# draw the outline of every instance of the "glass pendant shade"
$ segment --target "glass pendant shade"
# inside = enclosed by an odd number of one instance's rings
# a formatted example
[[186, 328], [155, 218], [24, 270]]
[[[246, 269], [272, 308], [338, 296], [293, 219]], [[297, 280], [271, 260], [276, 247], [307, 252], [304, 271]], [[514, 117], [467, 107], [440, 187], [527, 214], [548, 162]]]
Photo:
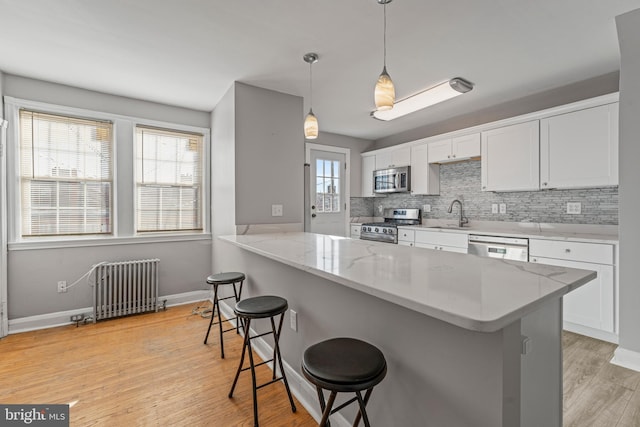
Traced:
[[313, 112], [311, 108], [305, 119], [304, 124], [304, 134], [306, 139], [317, 139], [319, 131], [318, 126], [318, 121], [316, 117]]
[[395, 100], [395, 88], [392, 80], [387, 71], [385, 66], [375, 85], [375, 93], [374, 91], [375, 105], [377, 110], [382, 111], [389, 110], [393, 108]]

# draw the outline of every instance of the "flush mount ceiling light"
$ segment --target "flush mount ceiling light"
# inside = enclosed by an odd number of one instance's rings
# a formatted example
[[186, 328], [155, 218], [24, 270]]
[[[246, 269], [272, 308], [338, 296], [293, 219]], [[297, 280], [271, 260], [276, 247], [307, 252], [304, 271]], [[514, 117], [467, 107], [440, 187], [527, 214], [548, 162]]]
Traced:
[[395, 90], [393, 82], [386, 69], [386, 4], [390, 3], [393, 0], [377, 0], [378, 3], [383, 5], [384, 11], [383, 51], [383, 70], [379, 77], [375, 86], [374, 97], [376, 109], [378, 111], [385, 111], [390, 110], [394, 107], [395, 97]]
[[304, 135], [306, 139], [316, 139], [318, 136], [318, 121], [312, 110], [312, 64], [316, 63], [320, 57], [315, 53], [308, 53], [303, 56], [304, 61], [309, 64], [310, 74], [309, 82], [310, 108], [309, 112], [306, 117], [304, 123]]
[[371, 116], [377, 119], [387, 121], [409, 114], [468, 92], [473, 89], [473, 84], [461, 78], [453, 78], [419, 93], [408, 97], [396, 102], [393, 109], [384, 111], [378, 110], [371, 112]]

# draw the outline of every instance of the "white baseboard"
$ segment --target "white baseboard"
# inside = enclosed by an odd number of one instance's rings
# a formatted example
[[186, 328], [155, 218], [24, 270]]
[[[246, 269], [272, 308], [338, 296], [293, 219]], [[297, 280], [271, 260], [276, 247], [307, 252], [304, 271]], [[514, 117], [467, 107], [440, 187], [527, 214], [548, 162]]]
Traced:
[[614, 355], [610, 362], [610, 363], [629, 369], [640, 372], [640, 353], [619, 347], [614, 351]]
[[[12, 319], [8, 322], [9, 326], [8, 333], [12, 334], [67, 325], [74, 324], [70, 320], [71, 315], [84, 314], [93, 314], [93, 307], [86, 307], [77, 309]], [[168, 295], [159, 297], [159, 304], [161, 307], [165, 300], [167, 307], [210, 299], [210, 290], [200, 290], [176, 294]]]
[[[321, 413], [315, 386], [310, 383], [295, 369], [283, 359], [283, 364], [291, 392], [317, 422], [321, 420], [322, 413]], [[252, 341], [252, 346], [258, 355], [265, 361], [273, 357], [273, 349], [263, 338], [258, 338]], [[339, 412], [331, 416], [331, 425], [338, 427], [349, 427], [353, 424], [349, 422]], [[227, 318], [234, 317], [233, 309], [225, 302], [220, 302], [220, 308], [223, 315]], [[272, 363], [268, 363], [269, 368], [273, 370]], [[233, 325], [235, 326], [235, 321], [232, 321]]]
[[619, 344], [619, 338], [617, 334], [604, 331], [580, 325], [566, 321], [563, 321], [563, 329], [572, 332], [615, 344]]

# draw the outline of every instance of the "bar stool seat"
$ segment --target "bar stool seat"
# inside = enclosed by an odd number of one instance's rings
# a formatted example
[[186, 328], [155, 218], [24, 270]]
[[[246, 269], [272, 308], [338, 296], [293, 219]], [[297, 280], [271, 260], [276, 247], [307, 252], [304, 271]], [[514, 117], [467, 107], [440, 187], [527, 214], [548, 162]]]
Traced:
[[[219, 330], [221, 354], [221, 358], [224, 358], [224, 348], [223, 333], [234, 330], [238, 333], [241, 322], [237, 322], [236, 328], [223, 329], [222, 323], [238, 319], [234, 317], [228, 319], [222, 320], [220, 310], [219, 301], [234, 298], [236, 303], [240, 300], [245, 277], [244, 273], [238, 272], [224, 272], [222, 273], [214, 274], [207, 277], [206, 282], [214, 287], [214, 293], [212, 313], [210, 323], [203, 344], [207, 344], [209, 334], [212, 326], [215, 324], [219, 324]], [[218, 297], [218, 287], [221, 285], [227, 285], [231, 284], [233, 288], [233, 295], [221, 298]], [[216, 315], [218, 320], [214, 322]], [[239, 282], [239, 288], [236, 286]]]
[[[284, 314], [288, 308], [288, 303], [286, 299], [276, 296], [258, 296], [239, 301], [235, 307], [234, 312], [243, 325], [244, 335], [244, 343], [239, 365], [228, 397], [232, 398], [240, 373], [246, 370], [251, 370], [254, 414], [254, 426], [259, 427], [258, 413], [257, 390], [263, 387], [283, 380], [293, 413], [297, 411], [291, 394], [285, 373], [279, 346], [279, 339], [283, 324]], [[273, 335], [274, 349], [272, 359], [255, 364], [252, 349], [251, 340], [261, 337], [266, 335]], [[273, 371], [272, 380], [257, 386], [255, 368], [273, 361]], [[271, 331], [250, 336], [252, 319], [265, 319], [270, 318]], [[250, 366], [243, 369], [245, 355], [248, 351]], [[279, 315], [279, 324], [277, 328], [274, 319]], [[277, 375], [278, 366], [280, 370], [280, 376]]]
[[[370, 426], [365, 408], [374, 387], [382, 381], [386, 375], [387, 365], [383, 353], [376, 347], [366, 342], [352, 338], [333, 338], [313, 345], [305, 350], [302, 363], [302, 371], [305, 377], [316, 386], [318, 396], [323, 414], [320, 427], [329, 426], [329, 416], [357, 400], [360, 410], [353, 425], [357, 427], [361, 416], [366, 427]], [[332, 407], [338, 392], [355, 392], [355, 397], [334, 409]], [[329, 401], [325, 404], [323, 389], [330, 391]], [[364, 398], [360, 392], [366, 390]]]

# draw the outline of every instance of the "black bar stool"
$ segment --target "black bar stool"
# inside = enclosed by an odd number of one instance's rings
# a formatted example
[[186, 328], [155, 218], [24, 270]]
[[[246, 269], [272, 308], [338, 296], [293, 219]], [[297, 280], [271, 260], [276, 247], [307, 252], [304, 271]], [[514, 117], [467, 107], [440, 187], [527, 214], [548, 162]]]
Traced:
[[[284, 370], [279, 347], [279, 340], [285, 312], [288, 308], [288, 303], [286, 299], [276, 296], [259, 296], [245, 299], [237, 303], [234, 310], [238, 318], [242, 322], [245, 335], [243, 349], [237, 372], [230, 391], [228, 397], [232, 397], [240, 372], [250, 369], [252, 376], [252, 383], [254, 418], [254, 426], [259, 427], [258, 418], [257, 390], [263, 387], [281, 380], [283, 380], [293, 413], [297, 411], [290, 390]], [[270, 334], [274, 335], [274, 352], [272, 358], [255, 365], [251, 345], [252, 340]], [[256, 384], [255, 368], [273, 361], [273, 373], [272, 380], [260, 385]], [[271, 331], [252, 336], [250, 336], [250, 327], [252, 319], [261, 319], [269, 317], [271, 325]], [[248, 350], [250, 366], [243, 369], [245, 354]], [[279, 324], [276, 329], [274, 318], [280, 314]], [[281, 376], [277, 378], [277, 366], [279, 366]]]
[[[354, 422], [353, 427], [358, 426], [361, 416], [366, 427], [371, 427], [365, 409], [374, 387], [384, 379], [387, 369], [386, 361], [381, 351], [374, 346], [363, 341], [351, 338], [334, 338], [313, 345], [306, 349], [303, 356], [302, 371], [305, 377], [316, 386], [320, 404], [323, 414], [319, 427], [329, 426], [329, 416], [357, 400], [359, 405], [359, 411]], [[337, 392], [355, 392], [356, 396], [338, 407], [332, 410]], [[328, 401], [325, 405], [323, 389], [331, 391]], [[364, 399], [360, 393], [366, 389]]]
[[[239, 322], [237, 323], [236, 328], [223, 329], [222, 323], [237, 319], [237, 317], [223, 320], [220, 313], [219, 301], [234, 298], [236, 303], [240, 300], [245, 275], [240, 272], [226, 272], [210, 275], [207, 279], [207, 284], [213, 285], [214, 293], [212, 313], [210, 322], [204, 341], [206, 345], [212, 325], [217, 324], [219, 325], [219, 329], [221, 354], [221, 358], [224, 358], [224, 348], [223, 333], [228, 331], [235, 330], [238, 332]], [[233, 288], [234, 294], [228, 297], [218, 298], [218, 285], [232, 284]], [[214, 317], [216, 317], [216, 310], [218, 320], [214, 323]], [[239, 282], [239, 288], [236, 287]]]

